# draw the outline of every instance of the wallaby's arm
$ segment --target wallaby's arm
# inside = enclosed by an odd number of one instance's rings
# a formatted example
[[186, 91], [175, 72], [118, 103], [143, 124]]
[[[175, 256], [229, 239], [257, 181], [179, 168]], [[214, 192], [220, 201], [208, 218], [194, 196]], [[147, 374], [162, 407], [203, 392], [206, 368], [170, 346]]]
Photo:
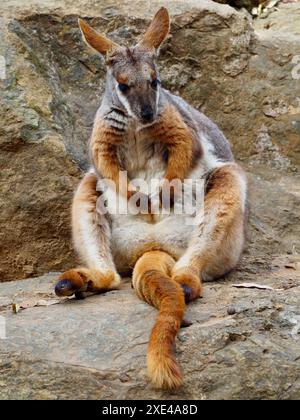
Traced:
[[149, 135], [150, 137], [167, 145], [167, 148], [169, 153], [168, 160], [168, 164], [165, 175], [165, 179], [169, 181], [176, 179], [184, 180], [188, 174], [192, 166], [193, 154], [193, 149], [194, 139], [191, 131], [175, 108], [168, 104], [164, 109], [158, 122], [152, 126], [150, 126], [145, 130], [145, 134]]
[[[166, 144], [168, 151], [168, 163], [165, 175], [165, 179], [169, 181], [176, 179], [184, 180], [192, 167], [194, 138], [190, 129], [186, 124], [176, 109], [172, 105], [167, 105], [162, 112], [158, 122], [142, 130], [144, 135]], [[115, 183], [117, 191], [119, 192], [119, 171], [127, 169], [121, 168], [117, 156], [117, 147], [123, 142], [123, 132], [110, 125], [104, 120], [96, 118], [91, 139], [91, 152], [93, 161], [96, 169], [103, 177], [111, 180]], [[131, 195], [130, 190], [127, 194], [128, 199]]]
[[115, 183], [117, 192], [120, 192], [119, 177], [119, 172], [126, 169], [120, 167], [117, 155], [117, 146], [123, 142], [123, 133], [109, 124], [104, 120], [97, 118], [95, 121], [91, 138], [90, 145], [91, 156], [96, 170], [102, 177], [110, 180]]

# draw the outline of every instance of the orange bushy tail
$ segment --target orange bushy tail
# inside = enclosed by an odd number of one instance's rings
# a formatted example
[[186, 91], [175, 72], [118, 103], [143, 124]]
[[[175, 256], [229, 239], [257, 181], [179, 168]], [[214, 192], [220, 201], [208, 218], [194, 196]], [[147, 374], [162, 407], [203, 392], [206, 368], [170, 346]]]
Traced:
[[174, 344], [176, 335], [182, 323], [185, 307], [184, 293], [180, 285], [170, 278], [171, 271], [174, 264], [174, 259], [162, 251], [152, 251], [146, 253], [140, 258], [136, 264], [133, 275], [133, 285], [139, 297], [159, 309], [159, 314], [157, 318], [151, 334], [148, 349], [147, 360], [149, 377], [154, 385], [158, 387], [170, 389], [178, 387], [182, 384], [182, 377], [181, 370], [175, 358], [175, 354]]

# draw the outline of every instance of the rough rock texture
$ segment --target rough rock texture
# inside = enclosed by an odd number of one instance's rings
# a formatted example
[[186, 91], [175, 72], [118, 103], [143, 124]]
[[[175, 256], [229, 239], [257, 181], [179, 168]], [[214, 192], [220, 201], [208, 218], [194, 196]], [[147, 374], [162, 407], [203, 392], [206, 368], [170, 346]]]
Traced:
[[[77, 25], [77, 16], [84, 17], [96, 28], [107, 33], [117, 41], [132, 43], [138, 38], [156, 9], [163, 4], [169, 7], [172, 17], [171, 35], [162, 48], [160, 63], [164, 85], [184, 97], [216, 121], [231, 141], [236, 157], [253, 173], [258, 173], [260, 167], [272, 171], [276, 169], [287, 174], [297, 170], [300, 163], [300, 82], [292, 77], [292, 71], [297, 66], [294, 57], [300, 54], [297, 14], [300, 9], [298, 2], [294, 7], [291, 19], [295, 16], [295, 23], [287, 24], [286, 15], [282, 14], [283, 23], [277, 23], [276, 30], [261, 29], [255, 34], [250, 19], [229, 7], [205, 0], [173, 1], [71, 1], [30, 0], [24, 3], [17, 0], [8, 0], [0, 6], [2, 13], [0, 20], [0, 58], [6, 60], [6, 77], [0, 80], [1, 91], [0, 124], [0, 218], [1, 222], [0, 281], [40, 274], [55, 269], [64, 269], [74, 264], [74, 255], [71, 249], [69, 227], [69, 209], [72, 193], [80, 177], [81, 170], [87, 168], [86, 145], [91, 129], [93, 118], [103, 90], [105, 69], [102, 60], [83, 44]], [[292, 34], [287, 33], [288, 27], [292, 28]], [[265, 187], [262, 182], [262, 196]]]
[[[176, 392], [165, 392], [156, 390], [148, 383], [146, 375], [146, 349], [151, 327], [156, 315], [156, 310], [138, 300], [127, 281], [121, 290], [90, 297], [83, 301], [69, 300], [60, 304], [26, 309], [14, 315], [8, 305], [13, 300], [21, 303], [44, 300], [44, 304], [52, 300], [49, 291], [56, 278], [55, 274], [29, 280], [1, 284], [0, 292], [1, 315], [6, 319], [6, 340], [0, 340], [0, 398], [9, 399], [198, 399], [298, 399], [300, 395], [300, 353], [299, 344], [300, 318], [299, 270], [300, 259], [292, 258], [273, 261], [271, 273], [264, 270], [258, 275], [239, 272], [234, 280], [207, 284], [204, 298], [188, 306], [186, 317], [194, 323], [189, 327], [181, 330], [176, 341], [177, 355], [185, 374], [185, 383], [181, 390]], [[236, 282], [249, 279], [271, 286], [276, 290], [238, 289], [231, 286]]]
[[262, 19], [255, 20], [255, 27], [258, 31], [258, 29], [268, 30], [268, 32], [278, 32], [300, 36], [300, 27], [299, 23], [300, 17], [300, 7], [299, 1], [294, 3], [280, 4], [280, 7], [273, 8], [264, 15]]
[[[81, 302], [68, 302], [58, 305], [29, 308], [14, 315], [8, 306], [15, 300], [50, 299], [49, 293], [56, 276], [51, 275], [38, 279], [0, 284], [0, 307], [7, 320], [7, 340], [0, 340], [0, 398], [300, 398], [299, 372], [300, 200], [300, 83], [299, 3], [283, 6], [253, 24], [248, 16], [229, 7], [203, 0], [151, 1], [30, 0], [26, 2], [9, 0], [0, 6], [0, 223], [0, 281], [28, 277], [70, 267], [76, 262], [70, 242], [69, 211], [72, 193], [87, 163], [86, 146], [94, 115], [103, 91], [105, 70], [102, 60], [83, 45], [77, 25], [77, 16], [85, 17], [95, 28], [108, 33], [115, 41], [132, 43], [138, 38], [156, 9], [162, 4], [168, 6], [172, 16], [171, 35], [161, 50], [160, 66], [164, 85], [184, 97], [216, 121], [231, 141], [235, 155], [249, 173], [250, 189], [250, 217], [247, 246], [238, 269], [220, 282], [207, 285], [204, 299], [189, 306], [187, 313], [194, 324], [180, 333], [177, 343], [178, 356], [185, 373], [185, 386], [180, 393], [163, 393], [145, 385], [145, 364], [146, 344], [156, 311], [140, 302], [126, 284], [121, 291], [93, 297]], [[232, 284], [246, 281], [267, 284], [283, 291], [233, 289]], [[236, 313], [228, 316], [227, 309], [233, 304]], [[6, 64], [3, 78], [3, 56]]]

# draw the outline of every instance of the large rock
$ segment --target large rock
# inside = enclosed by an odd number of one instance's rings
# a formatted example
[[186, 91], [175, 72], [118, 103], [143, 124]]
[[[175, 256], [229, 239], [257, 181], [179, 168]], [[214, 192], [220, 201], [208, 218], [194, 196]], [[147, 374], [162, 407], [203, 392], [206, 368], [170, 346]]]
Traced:
[[[75, 263], [69, 232], [69, 211], [72, 194], [83, 170], [87, 168], [86, 145], [95, 112], [103, 91], [105, 69], [102, 60], [83, 45], [77, 25], [77, 16], [85, 17], [95, 28], [108, 33], [115, 41], [132, 43], [138, 38], [156, 9], [163, 4], [168, 6], [172, 16], [171, 35], [160, 52], [163, 84], [187, 99], [217, 122], [231, 141], [236, 156], [249, 173], [250, 189], [250, 216], [247, 247], [238, 269], [221, 282], [206, 285], [204, 299], [189, 306], [187, 314], [194, 324], [180, 333], [177, 342], [178, 358], [185, 372], [185, 386], [179, 393], [164, 393], [146, 385], [145, 366], [146, 343], [155, 317], [155, 310], [140, 302], [126, 284], [121, 291], [89, 298], [83, 302], [72, 301], [47, 307], [32, 307], [14, 315], [10, 308], [12, 301], [49, 302], [56, 275], [23, 281], [2, 284], [0, 288], [0, 309], [7, 322], [7, 340], [0, 340], [0, 398], [299, 398], [299, 294], [300, 180], [298, 173], [300, 161], [300, 83], [296, 76], [297, 57], [300, 53], [298, 24], [299, 4], [294, 5], [288, 20], [285, 10], [253, 24], [248, 16], [229, 7], [202, 0], [134, 2], [109, 0], [89, 1], [8, 0], [0, 6], [0, 66], [6, 60], [6, 77], [1, 81], [0, 134], [0, 241], [0, 281], [32, 276], [54, 270], [63, 270]], [[234, 289], [231, 284], [244, 281], [268, 285], [280, 290]], [[228, 315], [227, 308], [233, 305], [237, 314]]]
[[[54, 305], [28, 308], [14, 314], [9, 306], [12, 301], [28, 306], [38, 302], [43, 305], [54, 302], [51, 294], [56, 274], [23, 281], [4, 283], [0, 286], [0, 315], [6, 319], [6, 340], [0, 340], [0, 399], [266, 399], [300, 399], [299, 333], [300, 329], [300, 315], [299, 272], [300, 258], [291, 257], [273, 260], [271, 273], [260, 267], [260, 274], [239, 272], [233, 280], [206, 284], [204, 298], [188, 306], [186, 317], [194, 323], [189, 327], [181, 330], [176, 341], [177, 357], [183, 369], [185, 379], [183, 388], [175, 392], [164, 392], [153, 388], [148, 382], [146, 375], [146, 352], [149, 335], [156, 316], [156, 310], [138, 300], [127, 281], [121, 290], [87, 298], [83, 301], [70, 300]], [[250, 280], [271, 287], [275, 290], [236, 289], [233, 284], [242, 280]]]
[[300, 53], [298, 33], [288, 36], [286, 28], [279, 25], [273, 30], [261, 29], [255, 34], [249, 17], [239, 13], [230, 7], [205, 0], [136, 2], [100, 0], [97, 4], [85, 0], [65, 1], [32, 0], [25, 2], [9, 0], [1, 4], [0, 56], [6, 59], [6, 78], [1, 80], [0, 137], [0, 157], [1, 171], [0, 182], [1, 258], [0, 281], [40, 274], [55, 269], [64, 269], [75, 263], [70, 240], [69, 221], [69, 209], [73, 190], [79, 179], [81, 171], [87, 168], [86, 146], [92, 125], [93, 117], [100, 100], [104, 85], [105, 68], [100, 57], [94, 54], [83, 44], [77, 25], [77, 16], [85, 17], [95, 28], [107, 33], [118, 42], [133, 44], [145, 28], [156, 9], [163, 4], [168, 6], [172, 17], [171, 36], [162, 48], [160, 63], [164, 85], [184, 97], [216, 121], [231, 141], [235, 154], [251, 172], [257, 172], [261, 166], [268, 171], [296, 171], [299, 166], [300, 115], [299, 111], [300, 85], [298, 80], [292, 78], [293, 57]]

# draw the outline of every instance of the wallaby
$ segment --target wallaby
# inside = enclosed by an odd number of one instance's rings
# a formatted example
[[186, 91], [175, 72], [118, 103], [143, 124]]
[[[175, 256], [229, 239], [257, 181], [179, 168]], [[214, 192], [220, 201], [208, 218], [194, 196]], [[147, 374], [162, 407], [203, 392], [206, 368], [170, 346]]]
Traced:
[[[174, 354], [175, 337], [183, 321], [185, 304], [202, 296], [202, 281], [216, 279], [233, 269], [238, 262], [243, 248], [247, 184], [244, 172], [234, 161], [228, 141], [214, 123], [179, 97], [173, 95], [162, 87], [156, 61], [159, 48], [169, 33], [169, 16], [166, 8], [160, 8], [145, 34], [136, 46], [129, 48], [122, 47], [92, 29], [86, 22], [78, 20], [85, 41], [95, 50], [106, 57], [107, 72], [106, 87], [101, 106], [96, 115], [90, 143], [91, 169], [83, 178], [74, 196], [72, 211], [72, 225], [74, 245], [85, 266], [66, 271], [60, 277], [55, 289], [58, 296], [66, 296], [74, 294], [79, 298], [84, 291], [102, 292], [118, 288], [121, 280], [120, 275], [132, 272], [132, 284], [138, 296], [160, 310], [151, 334], [147, 356], [148, 372], [150, 379], [155, 386], [169, 389], [179, 387], [182, 383], [182, 374]], [[152, 214], [150, 219], [141, 214], [122, 214], [112, 211], [119, 188], [119, 170], [127, 171], [129, 179], [141, 178], [149, 183], [153, 177], [163, 181], [178, 178], [185, 184], [185, 178], [205, 181], [204, 215], [198, 225], [185, 222], [194, 215], [178, 214]], [[96, 204], [103, 195], [107, 202], [107, 213], [100, 212]], [[117, 189], [103, 188], [106, 179], [115, 181]], [[123, 199], [127, 201], [133, 194], [129, 192]]]

